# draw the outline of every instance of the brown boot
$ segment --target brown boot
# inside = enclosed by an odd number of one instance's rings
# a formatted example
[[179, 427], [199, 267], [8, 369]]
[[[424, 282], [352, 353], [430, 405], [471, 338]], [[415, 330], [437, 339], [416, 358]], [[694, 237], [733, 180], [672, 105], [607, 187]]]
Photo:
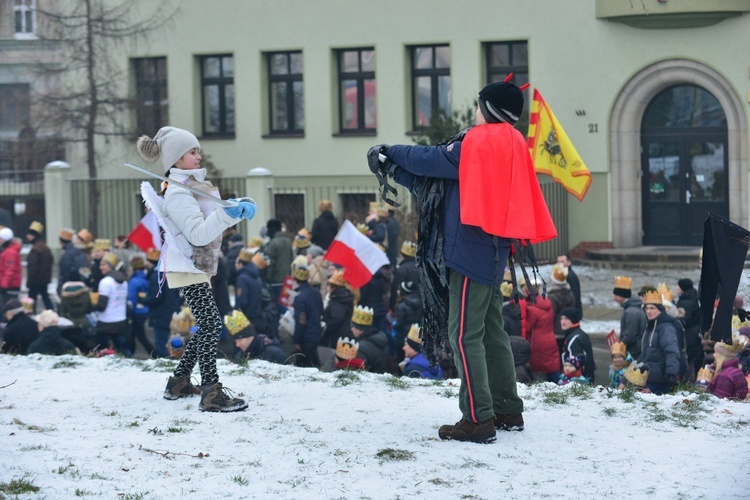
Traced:
[[203, 388], [201, 394], [201, 401], [198, 408], [202, 411], [221, 412], [226, 412], [241, 411], [246, 409], [249, 405], [243, 399], [231, 397], [228, 389], [223, 388], [221, 383], [217, 382]]
[[444, 425], [440, 427], [438, 433], [440, 438], [444, 440], [448, 440], [467, 441], [479, 443], [490, 443], [496, 441], [496, 431], [494, 425], [494, 417], [483, 422], [475, 423], [463, 418], [454, 425]]
[[193, 396], [201, 393], [201, 389], [192, 384], [189, 376], [183, 377], [178, 377], [170, 376], [163, 397], [169, 400], [175, 400], [179, 398]]
[[512, 413], [508, 414], [496, 413], [494, 424], [496, 429], [506, 431], [524, 431], [524, 422], [522, 413]]

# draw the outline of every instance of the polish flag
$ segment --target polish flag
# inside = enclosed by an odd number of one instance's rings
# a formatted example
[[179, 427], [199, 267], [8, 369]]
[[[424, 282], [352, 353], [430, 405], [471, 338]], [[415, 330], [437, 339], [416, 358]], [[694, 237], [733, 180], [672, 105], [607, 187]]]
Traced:
[[353, 288], [360, 288], [369, 282], [375, 272], [385, 265], [390, 264], [386, 254], [381, 250], [366, 236], [359, 231], [350, 221], [345, 220], [338, 233], [326, 252], [324, 259], [344, 267], [344, 277]]
[[156, 216], [152, 211], [148, 211], [126, 238], [134, 244], [139, 247], [142, 251], [147, 252], [151, 249], [161, 250], [162, 243], [158, 221]]

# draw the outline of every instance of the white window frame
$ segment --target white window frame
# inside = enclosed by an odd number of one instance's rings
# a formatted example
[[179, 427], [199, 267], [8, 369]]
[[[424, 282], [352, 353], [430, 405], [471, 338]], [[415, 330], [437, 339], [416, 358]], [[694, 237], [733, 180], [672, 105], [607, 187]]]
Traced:
[[[36, 0], [13, 0], [13, 15], [14, 37], [17, 39], [37, 39], [36, 30]], [[21, 17], [22, 31], [18, 32], [15, 31], [16, 19], [20, 12]], [[26, 26], [27, 12], [31, 12], [31, 26]]]

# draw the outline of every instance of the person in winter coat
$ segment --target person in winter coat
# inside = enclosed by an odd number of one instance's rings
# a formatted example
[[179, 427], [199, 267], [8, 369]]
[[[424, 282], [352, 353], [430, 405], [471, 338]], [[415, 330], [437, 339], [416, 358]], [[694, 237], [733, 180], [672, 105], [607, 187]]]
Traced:
[[224, 316], [224, 323], [231, 337], [234, 341], [237, 350], [235, 354], [235, 361], [240, 362], [251, 359], [259, 359], [270, 362], [280, 364], [285, 364], [288, 359], [287, 355], [282, 349], [277, 339], [257, 333], [248, 318], [239, 310], [235, 309], [231, 315]]
[[147, 337], [145, 325], [149, 315], [149, 308], [142, 302], [147, 296], [149, 288], [149, 281], [146, 274], [146, 266], [145, 259], [139, 255], [134, 255], [131, 259], [129, 267], [133, 270], [128, 283], [128, 307], [132, 314], [131, 331], [132, 350], [135, 352], [135, 340], [141, 343], [149, 357], [155, 358], [157, 355], [155, 351], [155, 347]]
[[[91, 250], [89, 255], [90, 261], [89, 275], [86, 283], [93, 292], [97, 292], [99, 283], [103, 277], [100, 266], [104, 254], [111, 251], [112, 243], [110, 239], [100, 239], [98, 238], [93, 241]], [[124, 269], [124, 266], [119, 256], [117, 257], [121, 265], [120, 270], [127, 278], [128, 274]], [[82, 234], [86, 237], [88, 230], [82, 229], [80, 233], [85, 231], [87, 232]]]
[[697, 292], [693, 286], [693, 282], [688, 278], [683, 278], [678, 281], [675, 291], [678, 298], [675, 305], [678, 309], [678, 318], [684, 327], [685, 337], [685, 346], [687, 357], [687, 375], [689, 380], [694, 380], [698, 370], [702, 367], [703, 361], [703, 350], [701, 342], [700, 327], [701, 317], [699, 299]]
[[343, 276], [343, 271], [339, 270], [334, 273], [328, 281], [328, 293], [323, 314], [323, 320], [326, 326], [322, 336], [320, 345], [325, 347], [336, 348], [339, 338], [349, 337], [351, 325], [350, 324], [354, 307], [354, 296]]
[[644, 310], [648, 320], [647, 326], [641, 344], [641, 353], [638, 359], [638, 363], [644, 363], [649, 366], [649, 371], [647, 383], [647, 387], [653, 394], [666, 394], [677, 383], [677, 379], [680, 368], [680, 351], [676, 333], [672, 320], [668, 318], [662, 303], [662, 295], [657, 291], [648, 291], [643, 299], [644, 305]]
[[92, 296], [88, 287], [84, 282], [67, 282], [62, 286], [60, 298], [59, 311], [60, 316], [68, 319], [73, 323], [73, 327], [67, 328], [63, 335], [70, 340], [77, 339], [81, 339], [76, 344], [83, 353], [87, 353], [93, 349], [97, 344], [96, 332], [88, 315], [95, 310], [95, 305], [92, 301]]
[[98, 299], [95, 309], [99, 314], [96, 326], [97, 336], [100, 348], [115, 348], [122, 354], [129, 357], [133, 356], [132, 338], [128, 321], [128, 283], [124, 275], [119, 269], [119, 260], [114, 253], [108, 252], [101, 258], [100, 269], [104, 277], [99, 283]]
[[559, 351], [554, 331], [554, 311], [550, 299], [539, 295], [536, 286], [532, 285], [526, 289], [528, 294], [534, 294], [534, 298], [530, 295], [521, 301], [521, 312], [525, 329], [525, 337], [531, 346], [531, 355], [530, 364], [532, 371], [536, 373], [538, 377], [544, 380], [553, 382], [557, 380], [561, 367]]
[[583, 318], [583, 312], [581, 294], [580, 281], [572, 266], [573, 265], [571, 257], [569, 253], [565, 253], [557, 257], [557, 263], [564, 265], [567, 269], [567, 274], [566, 281], [570, 287], [570, 289], [574, 296], [576, 302], [575, 306]]
[[563, 309], [576, 306], [575, 297], [567, 282], [568, 268], [561, 264], [557, 263], [552, 267], [551, 274], [551, 281], [550, 281], [547, 295], [552, 304], [554, 313], [554, 330], [558, 347], [562, 352], [562, 345], [565, 336], [560, 323], [560, 316]]
[[241, 310], [252, 324], [259, 327], [261, 331], [265, 331], [265, 325], [263, 325], [262, 306], [262, 285], [257, 267], [252, 262], [253, 254], [248, 250], [243, 248], [238, 255], [232, 266], [236, 269], [235, 300], [235, 309]]
[[571, 307], [563, 310], [561, 314], [561, 324], [562, 328], [565, 333], [564, 346], [564, 350], [562, 356], [562, 362], [571, 357], [575, 357], [581, 364], [582, 375], [590, 381], [594, 380], [596, 365], [594, 359], [593, 350], [589, 336], [580, 327], [581, 318], [576, 307]]
[[28, 289], [28, 296], [32, 299], [36, 301], [37, 297], [41, 295], [45, 309], [54, 310], [53, 304], [48, 292], [48, 287], [51, 281], [54, 259], [50, 249], [42, 237], [44, 227], [39, 221], [33, 221], [27, 231], [26, 238], [27, 242], [31, 244], [31, 248], [27, 256], [27, 278], [26, 285]]
[[748, 384], [745, 377], [742, 372], [738, 367], [739, 362], [737, 355], [740, 349], [740, 345], [738, 341], [731, 345], [721, 342], [717, 342], [714, 347], [715, 366], [714, 370], [714, 374], [708, 385], [707, 391], [720, 398], [735, 398], [740, 400], [744, 400], [748, 393]]
[[159, 358], [166, 358], [170, 357], [167, 346], [170, 336], [170, 324], [173, 314], [180, 312], [182, 301], [180, 297], [179, 289], [163, 286], [159, 279], [165, 277], [158, 272], [157, 267], [161, 254], [160, 250], [150, 249], [147, 254], [146, 259], [147, 277], [149, 284], [146, 296], [140, 302], [148, 308], [148, 321], [153, 330], [154, 344], [154, 351]]
[[[403, 346], [404, 342], [413, 325], [422, 323], [423, 309], [422, 302], [417, 290], [417, 286], [414, 282], [409, 281], [401, 283], [399, 292], [400, 298], [396, 307], [396, 319], [394, 327], [396, 346]], [[403, 359], [403, 349], [396, 352], [395, 361], [400, 363]]]
[[531, 383], [533, 380], [533, 373], [529, 363], [531, 358], [531, 348], [529, 343], [524, 337], [512, 335], [514, 336], [510, 336], [510, 343], [513, 354], [516, 373], [516, 381], [520, 383]]
[[63, 251], [59, 261], [57, 293], [60, 294], [63, 284], [69, 282], [87, 282], [90, 274], [89, 264], [86, 256], [82, 249], [76, 246], [73, 242], [74, 235], [72, 231], [68, 229], [62, 229], [59, 235], [59, 239], [60, 245]]
[[333, 206], [331, 200], [321, 200], [318, 205], [318, 209], [320, 214], [313, 222], [311, 234], [311, 242], [316, 245], [320, 246], [323, 250], [327, 250], [338, 232], [339, 228], [339, 222], [333, 214]]
[[419, 325], [415, 323], [410, 328], [407, 335], [404, 339], [402, 350], [404, 354], [403, 363], [398, 364], [401, 369], [401, 375], [406, 377], [427, 379], [440, 380], [444, 377], [441, 367], [438, 365], [431, 366], [429, 361], [422, 352], [423, 341], [421, 337]]
[[233, 286], [235, 285], [238, 271], [234, 265], [241, 250], [245, 248], [244, 238], [243, 238], [242, 234], [235, 232], [227, 239], [227, 245], [225, 254], [227, 265], [227, 284]]
[[563, 362], [563, 370], [557, 381], [557, 385], [566, 385], [572, 382], [587, 385], [591, 385], [591, 379], [582, 374], [583, 366], [583, 360], [575, 356], [570, 356], [564, 355]]
[[[419, 297], [419, 275], [416, 266], [416, 262], [415, 258], [417, 249], [416, 244], [410, 241], [404, 241], [401, 247], [401, 262], [395, 268], [390, 294], [389, 307], [392, 311], [396, 311], [396, 304], [399, 289], [404, 282], [412, 282], [415, 286], [415, 293]], [[402, 345], [399, 341], [396, 345]]]
[[387, 334], [390, 332], [386, 319], [390, 295], [391, 285], [393, 279], [393, 275], [388, 265], [384, 265], [374, 273], [372, 277], [368, 283], [360, 288], [360, 295], [359, 304], [373, 309], [373, 327]]
[[59, 327], [58, 328], [59, 316], [53, 311], [49, 310], [45, 310], [37, 316], [38, 329], [40, 333], [38, 339], [31, 343], [28, 349], [28, 354], [62, 355], [67, 354], [81, 354], [74, 344], [62, 337]]
[[3, 303], [13, 298], [18, 298], [22, 280], [22, 266], [20, 254], [21, 246], [19, 242], [15, 239], [13, 231], [10, 228], [4, 227], [0, 231], [0, 303]]
[[632, 297], [632, 278], [625, 276], [616, 276], [613, 292], [613, 300], [617, 302], [623, 309], [623, 314], [620, 321], [620, 341], [624, 343], [628, 352], [636, 360], [640, 354], [640, 348], [641, 340], [646, 328], [647, 320], [645, 313], [642, 308], [643, 304], [639, 296]]
[[384, 373], [388, 370], [390, 356], [387, 337], [385, 333], [374, 328], [373, 321], [373, 314], [370, 308], [361, 306], [357, 306], [354, 310], [351, 322], [351, 332], [355, 340], [359, 343], [358, 358], [363, 360], [367, 370], [376, 373]]
[[739, 330], [740, 341], [743, 346], [738, 354], [738, 358], [740, 363], [740, 367], [744, 375], [746, 376], [750, 375], [750, 326], [742, 326]]
[[0, 344], [2, 353], [9, 354], [26, 354], [30, 345], [39, 338], [39, 332], [38, 325], [23, 309], [21, 302], [16, 299], [11, 299], [2, 305], [2, 315], [4, 320], [8, 322], [3, 335], [3, 340]]
[[[252, 219], [257, 211], [253, 200], [234, 200], [235, 206], [221, 208], [208, 198], [198, 196], [179, 186], [184, 184], [215, 197], [219, 195], [218, 190], [206, 179], [207, 171], [201, 167], [200, 145], [193, 133], [174, 127], [162, 127], [153, 138], [141, 135], [136, 144], [137, 152], [147, 161], [161, 160], [163, 171], [170, 181], [162, 193], [163, 199], [155, 193], [149, 184], [144, 182], [141, 191], [148, 206], [155, 214], [164, 231], [165, 250], [159, 261], [159, 271], [165, 273], [167, 286], [180, 289], [198, 325], [198, 332], [190, 338], [177, 366], [164, 391], [164, 398], [172, 400], [201, 393], [199, 410], [220, 412], [241, 411], [249, 406], [243, 399], [232, 397], [219, 381], [216, 363], [217, 348], [223, 325], [211, 286], [211, 276], [215, 275], [219, 264], [220, 246], [224, 230], [239, 223], [243, 219]], [[201, 373], [201, 389], [191, 385], [190, 376], [197, 363]]]
[[294, 255], [292, 244], [290, 240], [282, 231], [282, 222], [276, 219], [271, 219], [266, 223], [267, 233], [270, 240], [264, 248], [265, 254], [269, 257], [270, 263], [266, 272], [267, 283], [270, 285], [274, 298], [278, 298], [282, 288], [284, 280], [289, 273]]
[[396, 268], [398, 262], [399, 248], [400, 248], [399, 239], [401, 224], [394, 216], [396, 212], [392, 209], [388, 208], [384, 214], [384, 220], [386, 227], [387, 239], [386, 253], [390, 262], [392, 270]]
[[[447, 293], [442, 286], [431, 304], [425, 304], [425, 327], [437, 345], [445, 343], [444, 334], [443, 311], [448, 311], [447, 333], [460, 379], [459, 402], [462, 418], [455, 425], [442, 425], [437, 432], [441, 439], [486, 443], [496, 440], [496, 430], [523, 430], [523, 401], [518, 396], [509, 338], [502, 327], [501, 302], [497, 292], [498, 279], [510, 254], [510, 237], [542, 241], [554, 237], [556, 233], [538, 184], [523, 136], [514, 126], [523, 110], [523, 90], [511, 82], [511, 74], [504, 81], [490, 83], [479, 92], [474, 127], [461, 133], [444, 145], [431, 146], [381, 145], [371, 149], [370, 158], [377, 159], [381, 153], [392, 163], [394, 180], [417, 196], [420, 213], [420, 241], [427, 242], [424, 258], [425, 278], [435, 283], [447, 280]], [[525, 200], [535, 208], [529, 211], [517, 210], [519, 200]], [[375, 162], [368, 162], [373, 171], [376, 166]]]
[[293, 340], [296, 352], [302, 354], [299, 365], [316, 367], [320, 365], [317, 353], [317, 349], [322, 336], [322, 327], [321, 322], [323, 314], [323, 303], [319, 293], [307, 283], [309, 276], [309, 271], [307, 267], [301, 265], [294, 267], [293, 276], [298, 285], [297, 290], [297, 295], [294, 300], [294, 315], [295, 325]]
[[522, 335], [522, 329], [521, 310], [519, 300], [514, 299], [510, 300], [513, 290], [513, 286], [511, 282], [511, 278], [510, 271], [506, 270], [500, 287], [500, 291], [503, 299], [502, 309], [503, 327], [510, 337], [516, 336], [519, 337]]

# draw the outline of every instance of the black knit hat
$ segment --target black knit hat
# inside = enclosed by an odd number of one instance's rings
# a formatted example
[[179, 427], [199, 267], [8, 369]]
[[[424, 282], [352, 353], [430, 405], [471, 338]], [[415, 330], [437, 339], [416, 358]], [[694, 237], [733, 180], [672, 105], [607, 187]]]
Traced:
[[503, 82], [494, 82], [489, 84], [479, 92], [478, 102], [479, 108], [485, 120], [489, 123], [493, 123], [506, 122], [513, 125], [517, 122], [523, 110], [524, 102], [523, 90], [528, 87], [528, 83], [520, 88], [510, 81], [514, 74], [510, 73]]
[[567, 318], [574, 324], [581, 322], [581, 315], [577, 308], [569, 307], [562, 310], [561, 315]]
[[630, 298], [632, 295], [632, 290], [630, 289], [621, 288], [615, 287], [613, 290], [613, 295], [620, 296], [618, 297]]
[[683, 278], [683, 279], [678, 280], [677, 284], [682, 291], [686, 291], [692, 289], [693, 289], [693, 282], [691, 279], [687, 278]]

